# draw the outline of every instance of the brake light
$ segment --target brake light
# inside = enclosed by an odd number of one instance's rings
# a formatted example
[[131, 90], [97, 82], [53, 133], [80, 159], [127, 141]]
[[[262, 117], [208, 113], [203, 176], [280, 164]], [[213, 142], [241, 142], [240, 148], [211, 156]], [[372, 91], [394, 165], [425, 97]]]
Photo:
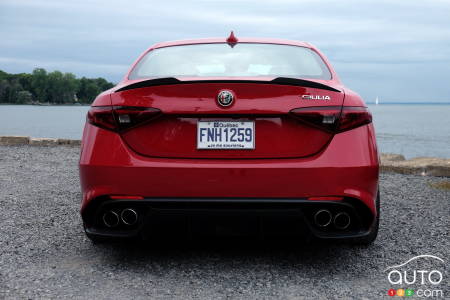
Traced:
[[301, 121], [308, 124], [331, 132], [335, 131], [336, 127], [337, 121], [341, 112], [341, 107], [309, 107], [305, 108], [298, 108], [290, 111], [291, 113]]
[[338, 133], [352, 129], [372, 122], [372, 116], [366, 107], [350, 107], [330, 106], [328, 107], [315, 107], [299, 108], [291, 110], [292, 114], [301, 121], [305, 123], [323, 130], [334, 133]]
[[162, 112], [158, 109], [154, 108], [139, 107], [135, 107], [115, 106], [113, 110], [116, 122], [120, 130], [122, 130], [137, 126], [145, 123], [153, 119], [158, 116]]
[[114, 118], [111, 107], [91, 107], [88, 112], [87, 115], [87, 121], [92, 124], [99, 127], [110, 130], [114, 130], [116, 126], [115, 123]]
[[367, 107], [343, 107], [342, 113], [339, 121], [338, 132], [346, 131], [372, 122], [372, 116]]
[[92, 124], [101, 128], [114, 131], [122, 131], [145, 123], [157, 117], [161, 112], [160, 110], [155, 108], [139, 107], [117, 106], [109, 107], [94, 107], [96, 106], [90, 108], [87, 115], [87, 121]]

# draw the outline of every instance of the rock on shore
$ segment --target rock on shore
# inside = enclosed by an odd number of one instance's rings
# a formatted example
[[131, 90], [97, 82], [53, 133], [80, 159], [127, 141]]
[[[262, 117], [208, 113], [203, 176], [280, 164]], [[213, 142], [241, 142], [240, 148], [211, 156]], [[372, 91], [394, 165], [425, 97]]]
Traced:
[[450, 177], [450, 159], [437, 158], [429, 157], [419, 157], [406, 160], [403, 155], [393, 154], [381, 154], [381, 172], [393, 172], [403, 174], [429, 175], [434, 176], [439, 176]]
[[64, 145], [79, 146], [82, 142], [79, 140], [70, 139], [50, 138], [34, 138], [26, 136], [0, 136], [0, 145], [4, 146], [7, 145], [22, 145], [45, 146], [51, 146]]

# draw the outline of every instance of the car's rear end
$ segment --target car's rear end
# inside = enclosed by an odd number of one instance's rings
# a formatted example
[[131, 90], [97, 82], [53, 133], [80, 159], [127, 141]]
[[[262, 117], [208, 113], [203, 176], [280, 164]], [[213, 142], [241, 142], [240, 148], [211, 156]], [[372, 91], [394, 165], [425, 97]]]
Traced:
[[320, 238], [363, 237], [369, 235], [377, 224], [378, 157], [371, 116], [358, 96], [342, 86], [331, 68], [319, 52], [307, 44], [248, 40], [230, 44], [221, 39], [158, 45], [144, 54], [133, 67], [125, 80], [115, 88], [100, 95], [92, 105], [84, 131], [80, 164], [80, 174], [83, 193], [82, 214], [87, 233], [91, 236], [128, 236], [146, 235], [177, 224], [180, 231], [192, 232], [194, 222], [212, 218], [211, 228], [218, 230], [226, 224], [243, 229], [254, 223], [257, 233], [263, 227], [267, 231], [280, 225], [303, 232], [307, 231]]

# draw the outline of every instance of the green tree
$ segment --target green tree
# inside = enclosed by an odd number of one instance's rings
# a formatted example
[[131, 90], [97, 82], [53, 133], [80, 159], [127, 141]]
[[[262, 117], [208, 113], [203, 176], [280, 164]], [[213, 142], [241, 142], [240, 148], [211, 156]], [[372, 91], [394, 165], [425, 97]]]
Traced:
[[21, 73], [16, 75], [15, 75], [21, 85], [24, 90], [32, 92], [32, 82], [33, 76], [34, 75], [25, 73]]
[[59, 71], [55, 71], [48, 74], [48, 91], [49, 101], [52, 103], [60, 103], [58, 104], [67, 103], [73, 103], [75, 100], [75, 96], [79, 85], [75, 77], [72, 73], [66, 73], [64, 74]]
[[[1, 79], [0, 82], [0, 103], [4, 103], [8, 102], [9, 92], [10, 86], [9, 81], [5, 79]], [[1, 77], [1, 73], [0, 75]]]
[[31, 93], [29, 91], [23, 90], [18, 92], [17, 93], [16, 100], [18, 104], [27, 104], [31, 103], [33, 98]]
[[90, 103], [94, 100], [97, 95], [103, 91], [103, 89], [97, 85], [97, 82], [91, 79], [88, 79], [84, 77], [80, 79], [80, 84], [77, 96], [81, 103]]
[[48, 72], [42, 68], [35, 68], [31, 74], [24, 73], [16, 74], [10, 74], [0, 70], [0, 102], [6, 103], [29, 103], [34, 100], [41, 103], [47, 102], [56, 104], [69, 103], [73, 103], [78, 100], [83, 103], [91, 103], [99, 93], [114, 86], [113, 84], [102, 78], [91, 79], [83, 77], [78, 80], [75, 75], [71, 73], [63, 73], [59, 71]]
[[10, 83], [10, 85], [8, 93], [8, 98], [7, 102], [10, 103], [18, 103], [18, 93], [23, 90], [23, 89], [18, 80], [17, 79], [13, 79]]
[[35, 68], [32, 73], [31, 86], [32, 90], [31, 91], [34, 95], [37, 101], [40, 102], [49, 102], [48, 95], [48, 79], [47, 72], [45, 69], [41, 68]]
[[8, 78], [9, 74], [5, 72], [0, 70], [0, 81]]
[[58, 103], [59, 104], [64, 102], [64, 95], [63, 74], [59, 71], [54, 71], [49, 73], [48, 74], [48, 90], [47, 88], [48, 95], [47, 100], [48, 98], [48, 102], [54, 103]]
[[63, 103], [74, 103], [76, 98], [76, 94], [78, 90], [79, 86], [79, 82], [76, 78], [74, 74], [70, 73], [65, 73], [63, 76], [62, 81], [63, 87], [64, 85]]
[[103, 91], [107, 90], [113, 87], [115, 85], [110, 82], [107, 81], [103, 78], [98, 78], [93, 80], [95, 81], [95, 82], [98, 87]]

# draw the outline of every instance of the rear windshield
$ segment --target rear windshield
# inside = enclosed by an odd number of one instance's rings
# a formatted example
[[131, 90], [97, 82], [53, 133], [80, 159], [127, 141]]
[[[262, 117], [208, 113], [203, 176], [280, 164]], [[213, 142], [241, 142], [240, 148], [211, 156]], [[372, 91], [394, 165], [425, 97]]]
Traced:
[[183, 76], [196, 77], [252, 77], [263, 76], [286, 77], [295, 77], [311, 79], [331, 79], [330, 71], [317, 53], [308, 48], [295, 46], [274, 44], [239, 43], [232, 47], [225, 43], [217, 44], [202, 44], [175, 46], [159, 48], [149, 52], [143, 57], [131, 72], [129, 79], [136, 79], [152, 77], [179, 77]]

